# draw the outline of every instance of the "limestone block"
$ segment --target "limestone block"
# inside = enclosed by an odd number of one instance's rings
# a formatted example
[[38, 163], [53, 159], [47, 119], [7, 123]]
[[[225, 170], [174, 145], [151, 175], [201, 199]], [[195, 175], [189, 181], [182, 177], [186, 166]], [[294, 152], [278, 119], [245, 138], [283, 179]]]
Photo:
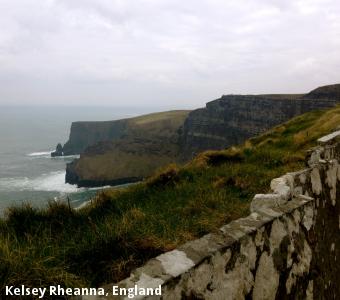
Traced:
[[255, 212], [263, 212], [268, 208], [278, 207], [284, 204], [288, 201], [280, 196], [282, 195], [276, 194], [256, 194], [253, 199], [250, 206], [250, 210], [252, 213]]
[[291, 195], [291, 189], [288, 182], [287, 178], [283, 177], [279, 177], [281, 178], [276, 178], [272, 180], [270, 186], [273, 192], [276, 194], [280, 195], [283, 199], [288, 201]]
[[261, 256], [255, 278], [255, 282], [253, 292], [253, 300], [274, 300], [276, 295], [277, 290], [279, 285], [279, 276], [278, 272], [275, 268], [273, 258], [264, 251]]

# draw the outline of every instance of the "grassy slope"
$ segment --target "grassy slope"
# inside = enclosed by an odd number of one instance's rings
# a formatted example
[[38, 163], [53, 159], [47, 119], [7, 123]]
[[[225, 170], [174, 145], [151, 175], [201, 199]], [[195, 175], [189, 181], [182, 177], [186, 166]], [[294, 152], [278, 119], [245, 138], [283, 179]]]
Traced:
[[127, 120], [129, 129], [128, 131], [128, 135], [140, 137], [165, 137], [172, 136], [179, 127], [183, 125], [185, 119], [190, 111], [188, 110], [176, 110], [172, 111], [168, 111], [144, 115], [132, 118]]
[[123, 190], [108, 190], [98, 195], [88, 207], [77, 211], [71, 210], [66, 205], [52, 204], [48, 210], [37, 210], [28, 206], [9, 209], [6, 220], [0, 221], [0, 291], [5, 285], [22, 284], [29, 286], [59, 284], [70, 286], [97, 285], [107, 282], [117, 281], [128, 275], [131, 269], [163, 251], [171, 249], [184, 242], [215, 230], [231, 220], [248, 214], [249, 202], [255, 193], [267, 192], [271, 179], [304, 166], [304, 151], [315, 145], [316, 139], [334, 129], [340, 124], [340, 107], [325, 111], [312, 112], [296, 118], [259, 137], [251, 139], [241, 146], [221, 151], [210, 151], [203, 153], [184, 167], [173, 165], [155, 175], [147, 181]]
[[301, 98], [306, 94], [261, 94], [257, 96], [259, 96], [266, 97], [272, 99], [280, 100], [284, 99], [286, 100], [288, 99], [293, 100]]
[[181, 118], [186, 116], [190, 111], [188, 110], [171, 110], [173, 111], [169, 111], [154, 113], [148, 114], [140, 116], [134, 117], [130, 119], [132, 124], [140, 125], [144, 124], [148, 124], [166, 119], [173, 120], [177, 120], [181, 121]]

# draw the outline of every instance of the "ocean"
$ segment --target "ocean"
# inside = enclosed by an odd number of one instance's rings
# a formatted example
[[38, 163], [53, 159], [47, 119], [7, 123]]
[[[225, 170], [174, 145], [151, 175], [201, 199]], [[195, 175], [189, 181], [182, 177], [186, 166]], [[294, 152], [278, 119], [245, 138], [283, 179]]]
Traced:
[[76, 207], [87, 201], [98, 192], [98, 188], [79, 188], [73, 185], [65, 184], [65, 168], [67, 163], [73, 160], [76, 156], [51, 158], [50, 154], [59, 142], [63, 144], [67, 141], [72, 121], [89, 121], [112, 120], [135, 116], [157, 110], [137, 108], [91, 107], [0, 107], [0, 216], [4, 213], [8, 206], [19, 205], [24, 202], [39, 207], [46, 205], [49, 201], [64, 200], [69, 197], [71, 205]]

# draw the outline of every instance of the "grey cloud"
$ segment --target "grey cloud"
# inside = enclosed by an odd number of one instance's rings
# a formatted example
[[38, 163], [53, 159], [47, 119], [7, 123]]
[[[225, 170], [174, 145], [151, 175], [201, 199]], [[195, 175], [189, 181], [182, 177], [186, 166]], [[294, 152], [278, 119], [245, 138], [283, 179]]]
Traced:
[[303, 92], [320, 85], [339, 81], [338, 72], [340, 65], [339, 51], [340, 43], [340, 4], [334, 0], [291, 0], [287, 1], [271, 0], [264, 1], [256, 0], [231, 1], [217, 0], [188, 1], [170, 0], [96, 0], [25, 0], [3, 0], [0, 5], [0, 104], [60, 103], [118, 105], [122, 102], [131, 105], [151, 105], [162, 102], [176, 106], [200, 106], [224, 93]]

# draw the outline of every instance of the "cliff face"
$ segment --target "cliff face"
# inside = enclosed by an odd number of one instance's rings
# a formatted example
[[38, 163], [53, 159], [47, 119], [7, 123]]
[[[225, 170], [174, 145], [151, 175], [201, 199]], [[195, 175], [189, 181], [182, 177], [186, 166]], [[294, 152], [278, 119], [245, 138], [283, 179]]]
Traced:
[[115, 185], [139, 181], [148, 176], [159, 167], [164, 166], [178, 160], [178, 153], [179, 151], [174, 134], [171, 140], [164, 138], [123, 138], [118, 141], [107, 142], [105, 143], [101, 142], [89, 148], [82, 154], [80, 158], [67, 165], [66, 182], [80, 186], [91, 187], [96, 186]]
[[220, 149], [243, 142], [247, 139], [265, 131], [296, 116], [312, 110], [328, 108], [334, 106], [340, 102], [340, 85], [334, 85], [319, 88], [305, 95], [231, 95], [223, 96], [219, 99], [207, 103], [205, 108], [195, 110], [190, 113], [184, 124], [183, 133], [181, 137], [181, 145], [185, 159], [189, 159], [199, 152], [210, 149]]
[[[75, 130], [71, 133], [70, 140], [66, 145], [75, 145], [74, 149], [78, 149], [81, 153], [80, 158], [67, 165], [66, 174], [66, 182], [80, 186], [93, 186], [114, 185], [137, 181], [142, 179], [147, 176], [151, 175], [154, 170], [162, 166], [179, 160], [179, 130], [188, 114], [188, 111], [172, 111], [167, 112], [152, 114], [114, 122], [97, 122], [85, 123], [74, 125], [77, 129], [85, 128], [87, 129], [77, 135]], [[102, 140], [92, 144], [86, 148], [86, 143], [90, 143], [94, 140]], [[99, 123], [103, 127], [97, 127], [95, 123]], [[91, 135], [87, 136], [90, 131]]]
[[100, 141], [107, 141], [121, 138], [127, 131], [128, 127], [129, 119], [125, 119], [121, 120], [112, 121], [96, 122], [72, 122], [71, 129], [69, 139], [63, 147], [63, 151], [64, 155], [70, 155], [79, 154], [83, 152], [87, 147], [96, 143]]

